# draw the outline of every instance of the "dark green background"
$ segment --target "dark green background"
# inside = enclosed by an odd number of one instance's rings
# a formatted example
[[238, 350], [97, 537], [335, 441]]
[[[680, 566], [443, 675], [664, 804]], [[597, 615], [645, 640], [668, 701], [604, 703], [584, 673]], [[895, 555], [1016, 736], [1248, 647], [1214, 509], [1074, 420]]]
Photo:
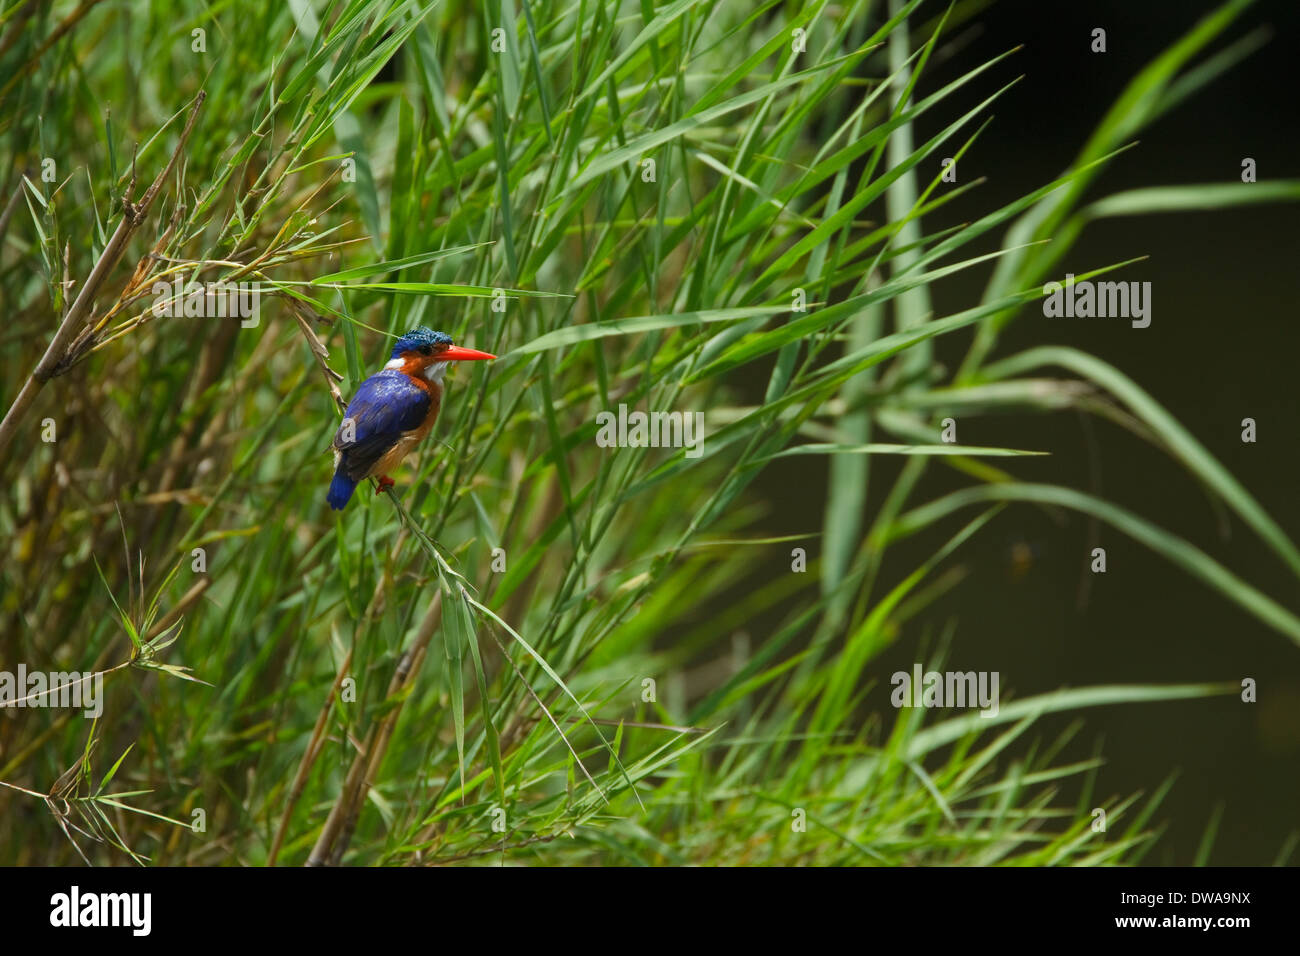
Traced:
[[[1217, 803], [1226, 806], [1211, 864], [1269, 864], [1300, 817], [1300, 649], [1120, 533], [1071, 512], [1061, 526], [1030, 505], [1012, 505], [952, 560], [967, 564], [967, 580], [908, 627], [898, 645], [876, 663], [871, 708], [891, 722], [888, 675], [921, 659], [923, 637], [957, 621], [950, 668], [1001, 671], [1003, 699], [1098, 683], [1258, 680], [1259, 702], [1247, 705], [1231, 698], [1086, 710], [1086, 728], [1057, 761], [1088, 759], [1101, 735], [1106, 762], [1098, 781], [1098, 797], [1153, 790], [1176, 768], [1181, 774], [1158, 816], [1171, 825], [1146, 864], [1189, 864]], [[1152, 282], [1152, 326], [1142, 330], [1111, 319], [1048, 319], [1030, 308], [1007, 330], [996, 356], [1039, 344], [1068, 344], [1106, 359], [1147, 389], [1241, 480], [1293, 539], [1300, 537], [1295, 386], [1299, 263], [1296, 205], [1105, 220], [1089, 225], [1060, 270], [1080, 272], [1141, 255], [1151, 256], [1112, 278]], [[995, 120], [960, 164], [960, 181], [987, 176], [987, 183], [924, 220], [924, 233], [969, 221], [1060, 175], [1131, 78], [1216, 4], [1131, 2], [1000, 2], [953, 35], [954, 43], [939, 52], [917, 95], [927, 93], [1018, 43], [1024, 48], [947, 102], [915, 130], [918, 144], [1017, 74], [1026, 78], [993, 105]], [[1144, 186], [1240, 181], [1241, 159], [1254, 157], [1260, 180], [1300, 177], [1295, 37], [1300, 35], [1296, 3], [1253, 5], [1210, 52], [1264, 23], [1275, 33], [1263, 50], [1139, 134], [1140, 146], [1113, 160], [1088, 197]], [[1275, 557], [1235, 520], [1222, 516], [1190, 476], [1166, 456], [1116, 426], [1070, 413], [961, 419], [960, 442], [1050, 450], [1051, 458], [1014, 460], [1010, 469], [1028, 481], [1053, 481], [1104, 496], [1192, 541], [1253, 585], [1295, 608], [1295, 582]], [[757, 487], [773, 506], [766, 527], [775, 534], [820, 531], [827, 465], [814, 456], [773, 462]], [[927, 557], [972, 512], [890, 551], [883, 589]], [[933, 291], [935, 315], [948, 315], [978, 302], [989, 270], [944, 279]], [[936, 466], [910, 502], [915, 505], [961, 485], [966, 479]], [[878, 506], [899, 465], [880, 455], [872, 461], [871, 508]], [[971, 341], [969, 336], [943, 339], [937, 357], [952, 370]], [[1109, 556], [1106, 575], [1088, 573], [1093, 535]], [[1034, 557], [1026, 574], [1013, 573], [1012, 547], [1027, 546]], [[1258, 422], [1258, 443], [1242, 444], [1240, 421], [1249, 416]], [[1108, 52], [1090, 52], [1091, 30], [1107, 29]], [[1044, 738], [1065, 726], [1069, 717], [1042, 721], [1037, 733]], [[767, 571], [788, 574], [788, 559], [777, 555]], [[1079, 791], [1068, 786], [1059, 802], [1072, 801]], [[977, 251], [998, 248], [999, 234]]]

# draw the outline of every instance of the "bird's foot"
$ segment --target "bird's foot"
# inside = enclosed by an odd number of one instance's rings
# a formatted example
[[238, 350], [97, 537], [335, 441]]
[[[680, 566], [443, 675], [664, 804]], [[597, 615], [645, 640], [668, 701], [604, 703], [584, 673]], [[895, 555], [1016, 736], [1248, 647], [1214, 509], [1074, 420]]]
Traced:
[[377, 495], [394, 486], [395, 484], [394, 480], [387, 476], [379, 476], [377, 485], [375, 489], [375, 494]]

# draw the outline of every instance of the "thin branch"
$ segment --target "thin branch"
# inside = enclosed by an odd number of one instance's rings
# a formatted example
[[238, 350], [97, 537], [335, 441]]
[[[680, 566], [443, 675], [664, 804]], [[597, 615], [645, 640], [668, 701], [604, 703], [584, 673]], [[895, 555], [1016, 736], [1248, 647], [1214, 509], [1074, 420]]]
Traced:
[[29, 410], [41, 388], [55, 375], [67, 356], [68, 348], [91, 314], [94, 298], [109, 273], [120, 261], [131, 237], [143, 222], [158, 192], [175, 167], [195, 124], [199, 110], [206, 96], [203, 90], [196, 97], [176, 148], [166, 166], [146, 192], [138, 204], [131, 201], [129, 187], [123, 199], [123, 215], [114, 233], [58, 329], [44, 355], [25, 383], [0, 425], [0, 461], [5, 460], [5, 455], [17, 432], [19, 423]]

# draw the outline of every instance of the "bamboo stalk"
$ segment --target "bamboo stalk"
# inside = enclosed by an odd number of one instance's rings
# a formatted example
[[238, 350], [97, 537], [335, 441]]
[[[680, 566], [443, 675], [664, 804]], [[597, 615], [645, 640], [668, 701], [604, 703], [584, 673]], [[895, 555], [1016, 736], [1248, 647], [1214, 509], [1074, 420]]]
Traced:
[[316, 721], [310, 740], [292, 784], [267, 862], [268, 866], [275, 866], [284, 840], [293, 810], [304, 789], [311, 768], [319, 755], [323, 742], [326, 723], [334, 702], [351, 667], [352, 653], [350, 649], [339, 667], [335, 680]]
[[64, 318], [42, 358], [26, 381], [0, 424], [0, 461], [5, 460], [5, 453], [16, 435], [19, 423], [29, 410], [41, 388], [51, 379], [66, 356], [69, 346], [91, 314], [95, 297], [108, 274], [120, 261], [133, 234], [142, 225], [155, 198], [174, 168], [194, 127], [199, 110], [206, 96], [201, 90], [196, 97], [176, 148], [167, 164], [138, 203], [132, 203], [130, 195], [134, 187], [134, 175], [123, 198], [123, 216], [108, 243]]
[[[373, 780], [391, 737], [392, 729], [401, 710], [401, 703], [392, 708], [377, 725], [372, 727], [363, 744], [355, 756], [339, 795], [307, 861], [306, 866], [318, 866], [337, 863], [350, 840], [360, 803]], [[391, 698], [414, 677], [441, 618], [441, 591], [436, 591], [413, 644], [402, 656], [390, 682], [387, 697]]]

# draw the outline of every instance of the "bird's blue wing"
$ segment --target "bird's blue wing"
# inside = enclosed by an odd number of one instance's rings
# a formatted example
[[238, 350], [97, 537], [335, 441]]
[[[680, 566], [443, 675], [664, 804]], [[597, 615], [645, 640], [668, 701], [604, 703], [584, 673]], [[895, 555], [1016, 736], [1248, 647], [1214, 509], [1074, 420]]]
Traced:
[[343, 455], [340, 467], [349, 477], [359, 481], [382, 455], [388, 451], [404, 433], [420, 426], [426, 418], [431, 402], [431, 396], [398, 370], [385, 369], [365, 380], [358, 389], [347, 409], [344, 421], [334, 438], [333, 447]]

